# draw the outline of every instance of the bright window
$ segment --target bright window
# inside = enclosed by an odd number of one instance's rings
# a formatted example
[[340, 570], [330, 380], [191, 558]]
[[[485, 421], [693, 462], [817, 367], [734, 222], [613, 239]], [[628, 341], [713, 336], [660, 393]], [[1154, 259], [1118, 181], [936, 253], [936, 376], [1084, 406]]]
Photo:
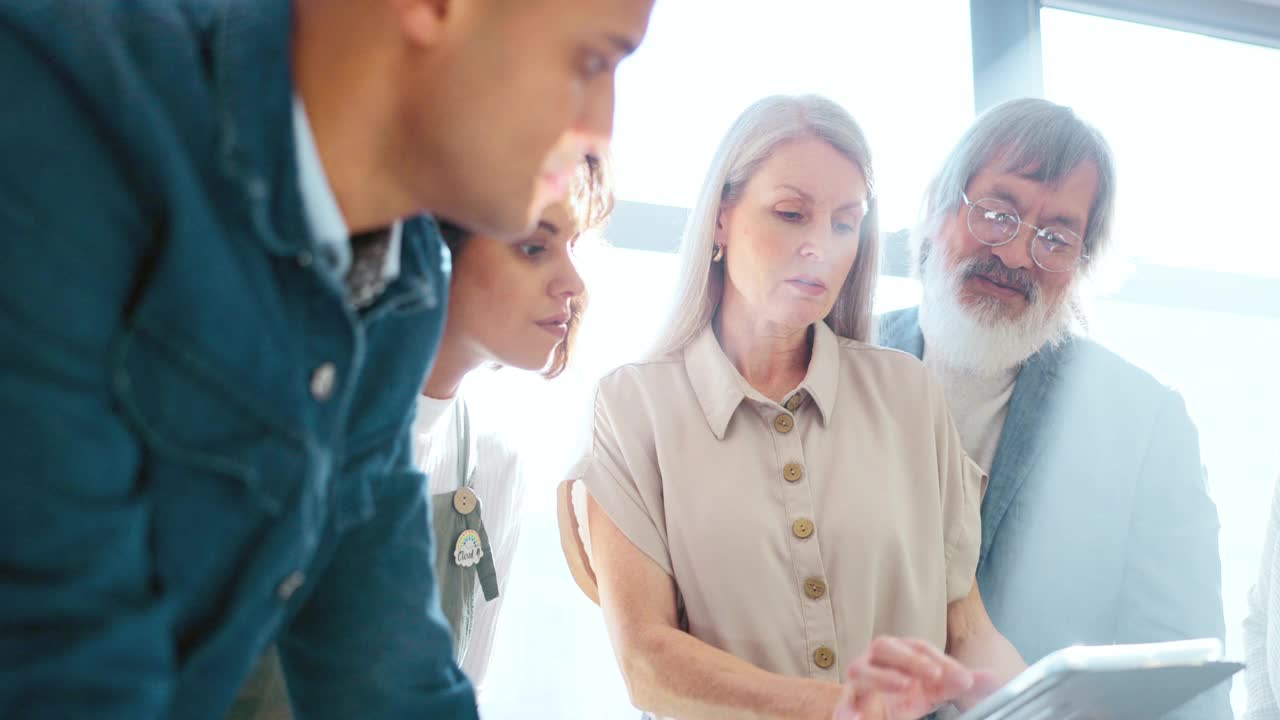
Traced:
[[[1048, 8], [1041, 13], [1046, 97], [1072, 106], [1107, 135], [1117, 158], [1119, 178], [1115, 255], [1107, 261], [1123, 271], [1110, 280], [1112, 294], [1091, 310], [1095, 338], [1182, 392], [1200, 432], [1202, 456], [1222, 524], [1223, 593], [1229, 653], [1242, 658], [1241, 628], [1249, 590], [1256, 577], [1271, 494], [1280, 466], [1280, 419], [1274, 410], [1280, 397], [1280, 376], [1274, 370], [1280, 347], [1280, 227], [1274, 219], [1280, 182], [1280, 51]], [[1244, 711], [1244, 681], [1236, 679], [1232, 698], [1238, 716]]]
[[821, 93], [842, 104], [859, 121], [872, 146], [881, 197], [882, 228], [894, 229], [911, 224], [925, 183], [950, 145], [971, 120], [973, 101], [968, 5], [954, 0], [903, 2], [843, 2], [828, 0], [701, 0], [656, 3], [648, 35], [638, 54], [623, 65], [619, 75], [614, 148], [622, 199], [687, 208], [693, 203], [716, 147], [736, 116], [752, 102], [770, 94]]

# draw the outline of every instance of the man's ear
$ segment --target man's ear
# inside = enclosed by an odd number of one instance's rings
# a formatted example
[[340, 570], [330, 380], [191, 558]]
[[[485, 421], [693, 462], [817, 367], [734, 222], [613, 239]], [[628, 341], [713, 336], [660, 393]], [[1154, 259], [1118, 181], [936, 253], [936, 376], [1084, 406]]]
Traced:
[[410, 42], [421, 47], [427, 47], [437, 44], [442, 36], [445, 25], [451, 14], [457, 11], [453, 0], [387, 0], [404, 36]]

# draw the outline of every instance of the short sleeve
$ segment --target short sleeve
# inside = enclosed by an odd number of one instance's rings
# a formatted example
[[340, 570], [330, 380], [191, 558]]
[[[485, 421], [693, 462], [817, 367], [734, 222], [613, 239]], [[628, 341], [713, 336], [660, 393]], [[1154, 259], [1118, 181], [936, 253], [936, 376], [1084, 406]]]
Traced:
[[669, 575], [673, 572], [668, 548], [661, 478], [657, 461], [651, 422], [642, 412], [651, 405], [643, 400], [643, 390], [633, 377], [628, 377], [625, 368], [603, 379], [595, 397], [591, 445], [586, 456], [575, 468], [587, 490], [623, 534], [641, 551]]
[[935, 434], [945, 550], [946, 588], [948, 603], [963, 599], [970, 593], [975, 577], [981, 545], [981, 501], [988, 475], [965, 451], [940, 385], [930, 377]]

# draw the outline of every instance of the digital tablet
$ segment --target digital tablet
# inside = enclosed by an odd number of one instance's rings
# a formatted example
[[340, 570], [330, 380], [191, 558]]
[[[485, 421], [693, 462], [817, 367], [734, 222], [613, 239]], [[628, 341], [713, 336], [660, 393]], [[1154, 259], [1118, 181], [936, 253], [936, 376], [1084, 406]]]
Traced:
[[1224, 661], [1222, 643], [1215, 639], [1134, 645], [1078, 646], [1057, 651], [1035, 663], [1003, 687], [961, 716], [960, 720], [1155, 720], [1226, 679], [1244, 667], [1240, 663]]

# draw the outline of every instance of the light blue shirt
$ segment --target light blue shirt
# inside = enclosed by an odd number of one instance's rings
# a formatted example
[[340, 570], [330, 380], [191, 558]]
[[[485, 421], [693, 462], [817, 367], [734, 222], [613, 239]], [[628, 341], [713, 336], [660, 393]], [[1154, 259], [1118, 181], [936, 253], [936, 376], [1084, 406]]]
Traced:
[[[295, 95], [293, 102], [293, 119], [295, 147], [302, 201], [307, 221], [311, 229], [318, 259], [322, 266], [342, 284], [351, 266], [352, 256], [349, 230], [325, 173], [302, 100]], [[396, 222], [391, 229], [382, 277], [389, 285], [400, 273], [401, 222]]]

